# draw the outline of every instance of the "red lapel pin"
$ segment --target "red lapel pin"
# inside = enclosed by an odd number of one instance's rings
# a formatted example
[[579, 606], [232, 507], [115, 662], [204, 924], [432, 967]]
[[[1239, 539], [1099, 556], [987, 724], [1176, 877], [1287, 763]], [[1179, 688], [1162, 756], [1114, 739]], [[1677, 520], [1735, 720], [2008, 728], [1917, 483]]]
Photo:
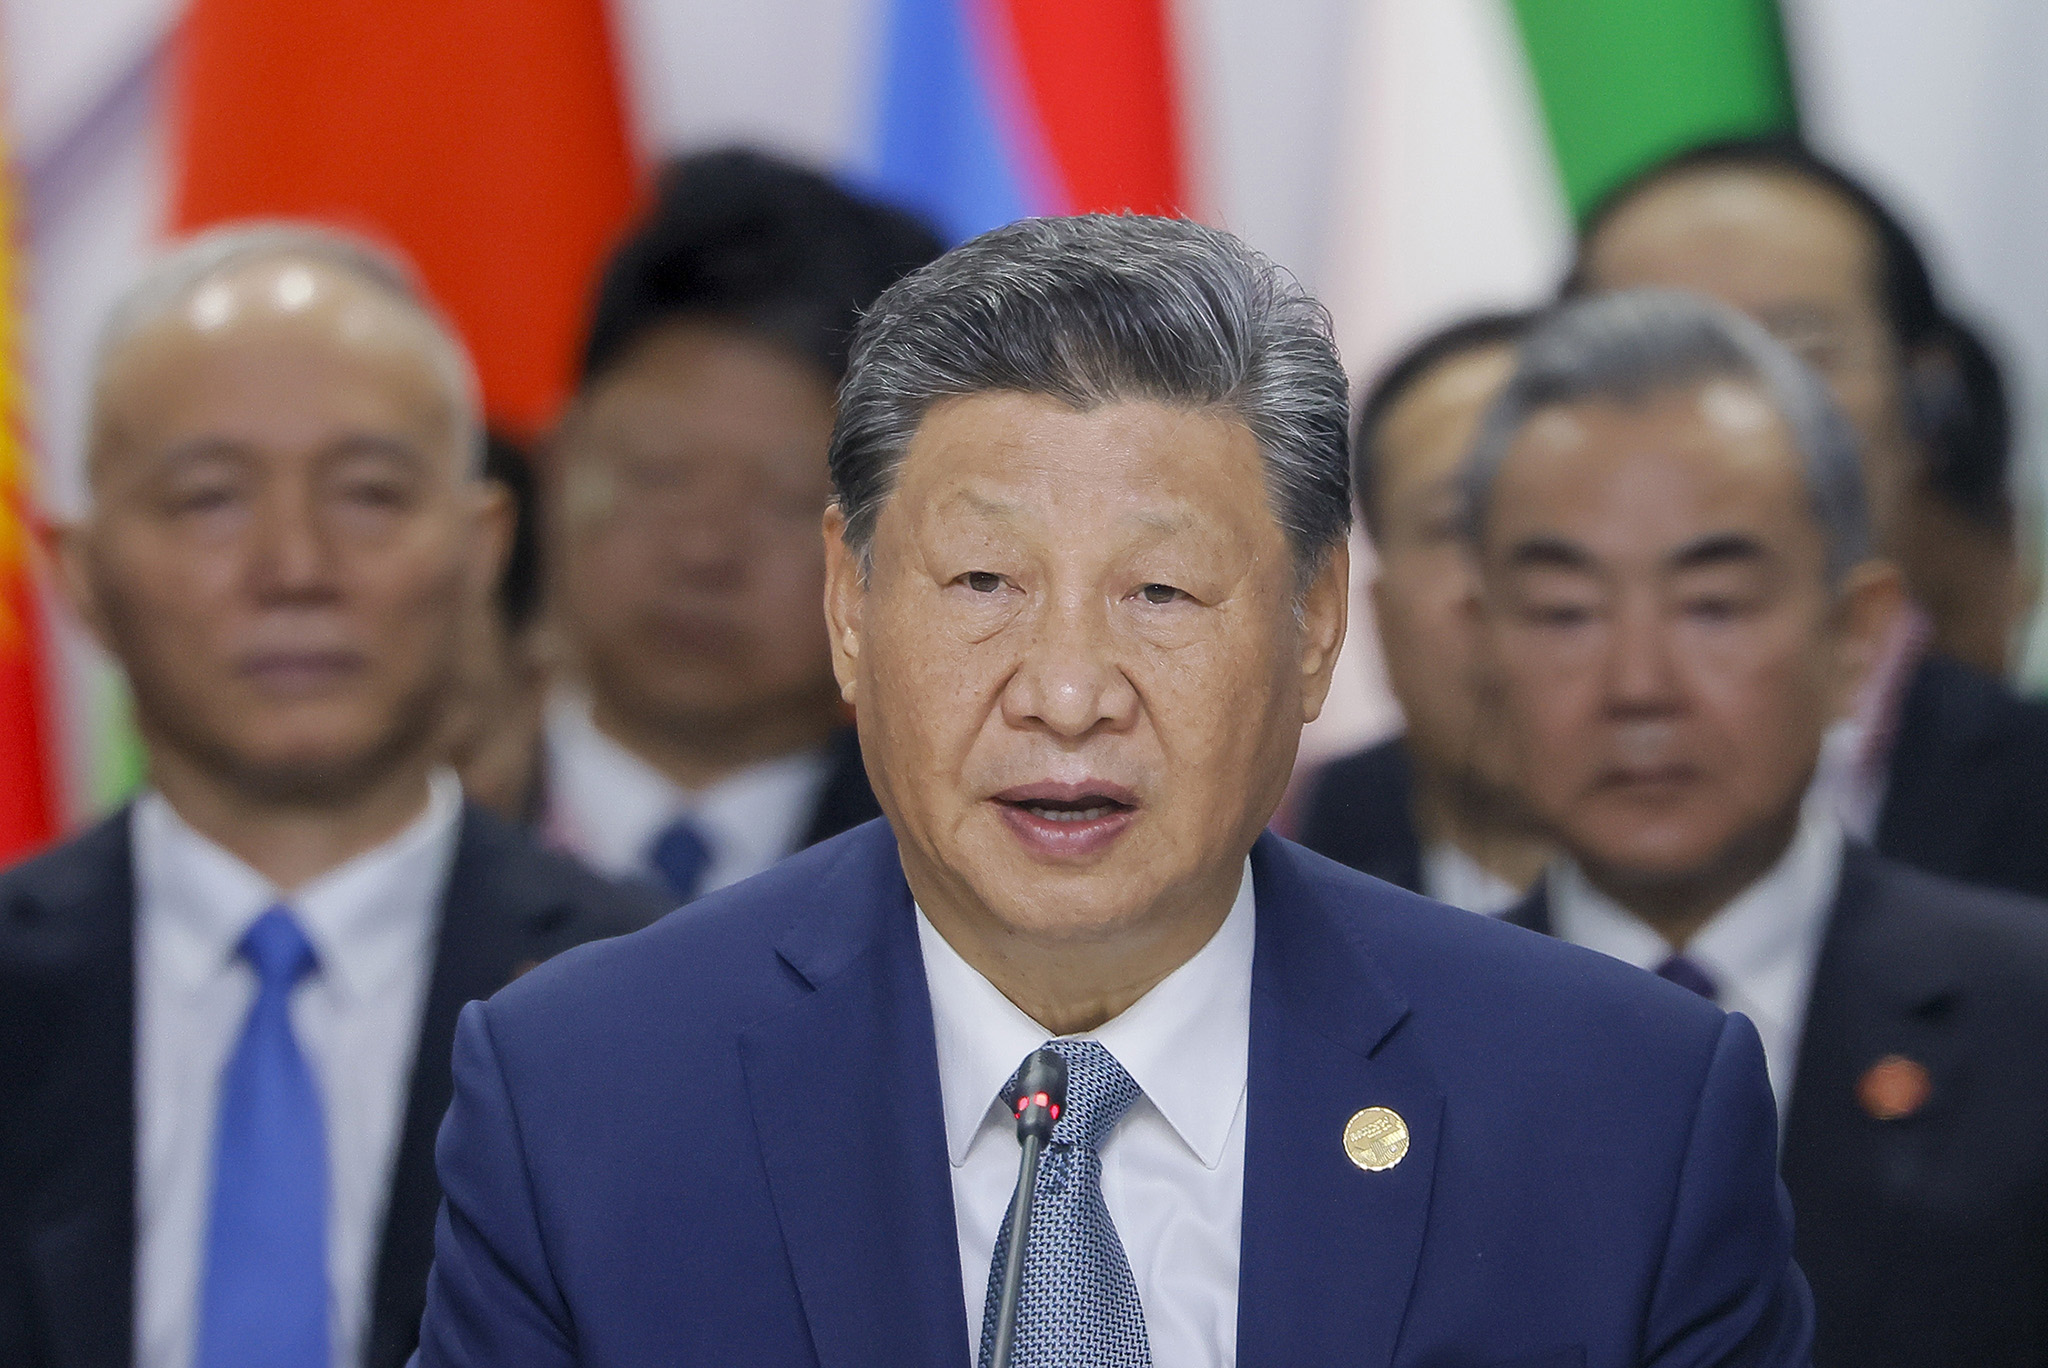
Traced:
[[1869, 1115], [1881, 1121], [1901, 1120], [1917, 1112], [1929, 1099], [1932, 1089], [1931, 1077], [1925, 1066], [1907, 1057], [1895, 1054], [1884, 1057], [1871, 1066], [1859, 1082], [1857, 1092], [1860, 1103]]

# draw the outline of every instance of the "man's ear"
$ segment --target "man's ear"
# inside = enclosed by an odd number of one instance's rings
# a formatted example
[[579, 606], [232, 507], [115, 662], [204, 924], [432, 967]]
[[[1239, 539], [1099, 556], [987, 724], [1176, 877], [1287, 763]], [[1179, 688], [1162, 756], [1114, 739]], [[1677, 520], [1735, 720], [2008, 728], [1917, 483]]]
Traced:
[[110, 655], [115, 654], [108, 629], [107, 617], [91, 562], [91, 517], [51, 523], [44, 542], [55, 571], [55, 578], [62, 597], [70, 609], [86, 627], [99, 646]]
[[826, 556], [824, 607], [834, 671], [844, 702], [857, 707], [857, 664], [861, 646], [862, 615], [866, 592], [859, 555], [846, 543], [846, 519], [835, 502], [825, 510], [822, 529]]
[[501, 582], [510, 556], [516, 515], [510, 492], [500, 480], [485, 478], [469, 482], [472, 500], [473, 536], [470, 570], [472, 594], [488, 598]]
[[1336, 543], [1302, 596], [1300, 608], [1304, 724], [1316, 720], [1326, 702], [1348, 625], [1350, 568], [1349, 542]]
[[1873, 559], [1851, 568], [1843, 577], [1835, 601], [1836, 668], [1831, 703], [1835, 717], [1845, 716], [1853, 706], [1860, 689], [1880, 659], [1905, 603], [1903, 580], [1897, 568], [1887, 561]]

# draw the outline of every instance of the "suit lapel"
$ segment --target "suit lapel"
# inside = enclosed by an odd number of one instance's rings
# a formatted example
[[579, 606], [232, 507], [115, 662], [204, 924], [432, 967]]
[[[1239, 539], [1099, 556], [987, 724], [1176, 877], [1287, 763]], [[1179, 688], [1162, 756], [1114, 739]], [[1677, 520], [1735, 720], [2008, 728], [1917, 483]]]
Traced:
[[[1398, 1033], [1408, 1007], [1375, 970], [1352, 930], [1304, 875], [1298, 855], [1269, 834], [1253, 850], [1258, 926], [1254, 964], [1237, 1359], [1244, 1368], [1320, 1363], [1389, 1364], [1394, 1355], [1424, 1239], [1442, 1118], [1443, 1096], [1424, 1060]], [[1391, 1109], [1405, 1121], [1412, 1140], [1405, 1156], [1392, 1168], [1370, 1173], [1351, 1162], [1342, 1143], [1347, 1120], [1367, 1106]]]
[[22, 1177], [20, 1215], [36, 1317], [52, 1368], [125, 1368], [132, 1361], [136, 1142], [134, 1051], [135, 1018], [134, 931], [136, 910], [128, 813], [125, 809], [45, 863], [46, 881], [27, 899], [53, 954], [7, 987], [9, 1006], [39, 1059], [40, 1070], [10, 1121], [20, 1148], [6, 1157]]
[[[466, 1002], [490, 997], [541, 953], [537, 947], [548, 927], [574, 913], [564, 901], [536, 889], [553, 889], [552, 883], [526, 878], [528, 852], [500, 823], [466, 804], [448, 880], [419, 1037], [423, 1042], [452, 1040], [456, 1019]], [[372, 1368], [403, 1364], [418, 1332], [440, 1192], [432, 1155], [440, 1124], [452, 1095], [451, 1058], [446, 1048], [416, 1050], [377, 1265], [370, 1327], [364, 1362]]]
[[802, 999], [741, 1035], [741, 1056], [766, 1172], [821, 1368], [913, 1364], [965, 1368], [968, 1344], [931, 1010], [910, 898], [887, 826], [876, 826], [849, 846], [841, 862], [818, 886], [836, 901], [801, 914], [777, 950], [810, 990]]

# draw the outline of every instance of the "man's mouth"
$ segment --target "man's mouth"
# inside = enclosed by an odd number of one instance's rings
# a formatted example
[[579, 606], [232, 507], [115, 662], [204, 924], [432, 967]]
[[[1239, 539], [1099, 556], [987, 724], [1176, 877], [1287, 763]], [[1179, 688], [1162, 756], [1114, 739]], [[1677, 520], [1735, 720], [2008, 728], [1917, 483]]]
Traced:
[[1094, 797], [1075, 801], [1043, 800], [1015, 804], [1025, 811], [1042, 820], [1060, 823], [1080, 823], [1096, 820], [1113, 812], [1128, 810], [1127, 806], [1102, 797]]
[[1064, 860], [1093, 856], [1114, 842], [1129, 826], [1138, 808], [1137, 795], [1125, 787], [1101, 781], [1084, 781], [1076, 784], [1043, 783], [1013, 787], [993, 796], [1009, 828], [1033, 855], [1043, 859]]

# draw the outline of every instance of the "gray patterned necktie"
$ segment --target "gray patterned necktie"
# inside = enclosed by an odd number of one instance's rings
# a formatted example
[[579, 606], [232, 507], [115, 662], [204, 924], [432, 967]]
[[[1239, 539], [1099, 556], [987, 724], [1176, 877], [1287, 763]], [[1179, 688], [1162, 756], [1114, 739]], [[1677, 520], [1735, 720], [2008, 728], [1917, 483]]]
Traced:
[[[1069, 1076], [1066, 1108], [1058, 1118], [1038, 1176], [1022, 1278], [1012, 1359], [1015, 1368], [1151, 1368], [1149, 1342], [1133, 1273], [1102, 1196], [1099, 1145], [1142, 1093], [1115, 1057], [1097, 1041], [1054, 1040], [1047, 1044], [1065, 1059]], [[1006, 1213], [993, 1253], [978, 1360], [979, 1368], [990, 1368], [1011, 1219]], [[1013, 1107], [1017, 1080], [1014, 1075], [1003, 1096]]]

